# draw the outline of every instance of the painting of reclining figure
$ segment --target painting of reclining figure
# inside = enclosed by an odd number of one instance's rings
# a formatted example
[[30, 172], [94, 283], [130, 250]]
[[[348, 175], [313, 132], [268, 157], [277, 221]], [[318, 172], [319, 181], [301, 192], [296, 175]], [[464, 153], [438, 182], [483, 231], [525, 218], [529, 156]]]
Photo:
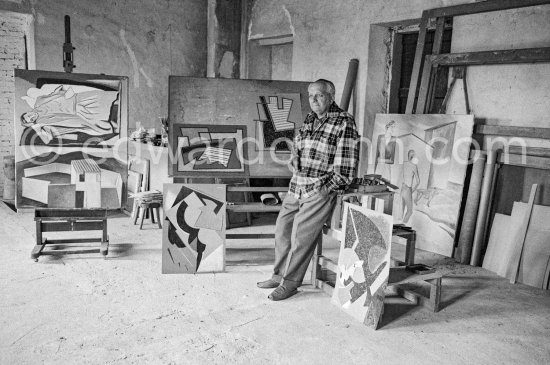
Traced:
[[127, 134], [128, 81], [126, 77], [77, 74], [29, 70], [15, 70], [15, 99], [14, 114], [15, 128], [16, 182], [17, 186], [16, 203], [17, 208], [32, 207], [53, 208], [118, 209], [126, 203], [127, 151], [124, 147]]
[[423, 115], [377, 114], [376, 116], [369, 161], [368, 172], [379, 174], [398, 187], [393, 203], [393, 216], [396, 223], [403, 223], [415, 229], [417, 233], [416, 247], [447, 256], [452, 255], [464, 184], [473, 128], [473, 115]]
[[127, 128], [127, 117], [123, 111], [125, 106], [122, 94], [122, 78], [103, 76], [60, 73], [40, 71], [20, 70], [15, 70], [15, 81], [16, 101], [15, 105], [16, 131], [16, 139], [20, 145], [75, 146], [113, 145], [121, 137], [125, 137]]
[[368, 326], [376, 329], [383, 311], [384, 293], [388, 281], [390, 268], [391, 240], [393, 221], [392, 216], [377, 212], [362, 206], [344, 203], [343, 216], [343, 241], [340, 248], [335, 285], [332, 298], [332, 302], [340, 307], [347, 313]]
[[164, 184], [164, 203], [165, 221], [163, 225], [162, 256], [162, 273], [180, 273], [219, 272], [224, 270], [226, 215], [226, 186], [222, 184]]

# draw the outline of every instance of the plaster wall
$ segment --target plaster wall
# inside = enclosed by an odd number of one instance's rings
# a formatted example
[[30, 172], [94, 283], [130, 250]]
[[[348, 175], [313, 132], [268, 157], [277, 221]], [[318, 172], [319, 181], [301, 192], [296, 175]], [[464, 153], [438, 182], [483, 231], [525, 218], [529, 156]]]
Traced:
[[[470, 106], [477, 119], [487, 124], [491, 124], [550, 128], [550, 63], [529, 64], [474, 66], [467, 69], [467, 83]], [[451, 48], [452, 52], [467, 52], [542, 47], [550, 47], [550, 5], [533, 7], [467, 16], [455, 17], [453, 29], [453, 35]], [[464, 101], [462, 83], [457, 83], [459, 86], [452, 95], [448, 109], [450, 113], [464, 113]]]
[[33, 14], [35, 19], [36, 70], [63, 71], [62, 58], [62, 46], [64, 42], [64, 15], [71, 16], [71, 42], [76, 49], [74, 53], [75, 73], [105, 74], [129, 77], [129, 128], [135, 128], [138, 124], [148, 128], [156, 127], [160, 133], [159, 117], [168, 115], [168, 75], [205, 76], [206, 64], [207, 2], [202, 0], [119, 0], [115, 1], [105, 0], [74, 1], [69, 0], [0, 1], [0, 9]]
[[[413, 1], [351, 0], [343, 1], [321, 0], [283, 0], [275, 2], [267, 0], [255, 0], [252, 8], [248, 33], [249, 40], [293, 33], [293, 50], [292, 80], [308, 81], [323, 77], [334, 81], [337, 89], [336, 101], [340, 100], [350, 58], [359, 58], [356, 121], [364, 136], [371, 137], [375, 114], [386, 111], [386, 100], [387, 80], [381, 72], [387, 67], [385, 58], [388, 38], [387, 28], [373, 24], [400, 22], [421, 17], [422, 10], [473, 2], [461, 0], [454, 1], [418, 0]], [[500, 66], [493, 72], [487, 72], [486, 67], [479, 67], [471, 72], [468, 79], [474, 113], [480, 117], [501, 124], [547, 127], [550, 104], [548, 99], [549, 89], [550, 65], [517, 65], [513, 66]], [[550, 46], [550, 5], [529, 8], [454, 18], [453, 33], [453, 52]], [[449, 113], [464, 113], [464, 101], [456, 98], [449, 105]]]
[[[357, 0], [336, 1], [330, 0], [283, 0], [275, 2], [267, 0], [255, 0], [252, 8], [248, 33], [248, 39], [253, 39], [294, 34], [293, 45], [292, 81], [310, 81], [320, 78], [330, 79], [336, 84], [336, 102], [340, 101], [350, 59], [355, 58], [359, 60], [357, 95], [356, 121], [360, 130], [369, 138], [373, 130], [366, 125], [372, 125], [374, 116], [378, 112], [383, 112], [383, 106], [377, 99], [366, 113], [367, 97], [372, 98], [372, 94], [382, 93], [384, 89], [374, 90], [367, 85], [367, 65], [369, 54], [369, 38], [372, 24], [420, 18], [424, 9], [453, 5], [469, 2], [462, 0], [415, 0], [411, 1]], [[383, 39], [380, 33], [374, 39]]]

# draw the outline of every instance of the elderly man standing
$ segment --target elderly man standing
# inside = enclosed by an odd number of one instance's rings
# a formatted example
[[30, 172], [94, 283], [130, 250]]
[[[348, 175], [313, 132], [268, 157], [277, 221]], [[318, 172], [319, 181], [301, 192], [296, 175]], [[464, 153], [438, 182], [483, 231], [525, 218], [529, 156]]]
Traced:
[[[320, 79], [309, 85], [308, 89], [310, 106], [312, 110], [307, 116], [303, 125], [295, 136], [292, 157], [289, 166], [293, 173], [288, 192], [284, 200], [276, 223], [275, 240], [275, 259], [273, 277], [256, 285], [261, 288], [277, 288], [267, 297], [273, 301], [283, 300], [297, 293], [297, 289], [301, 284], [310, 261], [313, 255], [317, 241], [321, 238], [323, 224], [330, 218], [336, 202], [337, 192], [346, 188], [355, 176], [359, 153], [359, 137], [353, 117], [342, 109], [334, 102], [335, 92], [334, 84], [328, 80]], [[292, 241], [293, 226], [295, 226], [295, 237]]]

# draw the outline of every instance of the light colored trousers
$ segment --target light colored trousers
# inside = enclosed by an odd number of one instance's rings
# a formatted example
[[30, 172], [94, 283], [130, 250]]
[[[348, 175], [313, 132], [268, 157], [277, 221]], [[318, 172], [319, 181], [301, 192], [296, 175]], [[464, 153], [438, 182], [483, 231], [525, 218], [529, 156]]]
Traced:
[[[318, 240], [322, 239], [322, 228], [331, 216], [336, 202], [337, 192], [332, 192], [327, 194], [325, 189], [320, 193], [306, 199], [297, 199], [289, 192], [283, 201], [282, 207], [277, 219], [275, 231], [275, 259], [273, 279], [291, 287], [297, 287], [301, 285], [309, 263], [313, 255]], [[295, 225], [295, 235], [293, 240], [292, 234]]]

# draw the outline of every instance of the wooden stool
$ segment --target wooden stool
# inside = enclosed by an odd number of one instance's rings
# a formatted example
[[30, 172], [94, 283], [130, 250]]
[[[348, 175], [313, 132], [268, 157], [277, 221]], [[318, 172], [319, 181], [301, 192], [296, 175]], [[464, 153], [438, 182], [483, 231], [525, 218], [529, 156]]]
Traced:
[[151, 222], [155, 224], [155, 221], [153, 209], [156, 209], [158, 227], [162, 229], [160, 214], [159, 209], [162, 205], [162, 202], [156, 201], [152, 202], [146, 201], [137, 201], [137, 211], [135, 215], [134, 224], [137, 224], [138, 217], [141, 212], [140, 229], [142, 229], [144, 219], [146, 214], [149, 213], [151, 217]]
[[[442, 274], [437, 271], [425, 274], [418, 274], [407, 269], [407, 267], [394, 267], [390, 268], [390, 273], [388, 283], [388, 288], [390, 288], [399, 295], [412, 302], [427, 307], [433, 311], [438, 312], [440, 308], [442, 281]], [[410, 288], [405, 284], [411, 284], [413, 283], [425, 283], [429, 284], [428, 296], [415, 289]]]

